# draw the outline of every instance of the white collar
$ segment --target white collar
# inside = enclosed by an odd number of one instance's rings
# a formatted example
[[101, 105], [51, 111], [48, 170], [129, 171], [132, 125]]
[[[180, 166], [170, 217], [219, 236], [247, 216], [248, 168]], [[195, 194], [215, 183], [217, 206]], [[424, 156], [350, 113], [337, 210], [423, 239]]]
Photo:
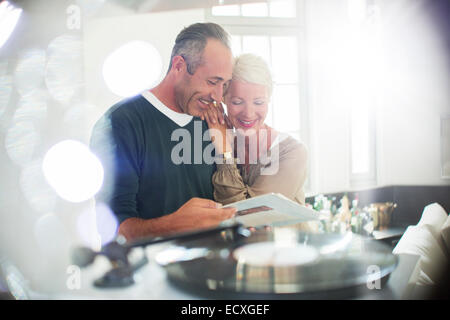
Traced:
[[148, 101], [157, 109], [162, 113], [181, 127], [185, 126], [192, 120], [193, 116], [188, 114], [183, 113], [179, 113], [174, 111], [165, 105], [152, 93], [148, 90], [145, 91], [140, 94]]

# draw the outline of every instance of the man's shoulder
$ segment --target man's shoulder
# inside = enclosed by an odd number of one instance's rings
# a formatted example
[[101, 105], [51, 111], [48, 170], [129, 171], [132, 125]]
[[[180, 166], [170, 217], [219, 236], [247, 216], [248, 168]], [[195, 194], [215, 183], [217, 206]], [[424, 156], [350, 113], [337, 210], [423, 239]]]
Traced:
[[112, 117], [119, 117], [123, 115], [139, 115], [143, 110], [148, 109], [152, 109], [153, 107], [150, 102], [149, 102], [140, 94], [135, 96], [126, 98], [116, 103], [112, 106], [106, 111], [105, 115]]
[[93, 134], [99, 132], [104, 134], [110, 132], [114, 128], [130, 128], [138, 126], [144, 118], [144, 109], [152, 109], [151, 104], [140, 95], [126, 98], [112, 105], [96, 122], [93, 128]]
[[104, 114], [102, 118], [111, 123], [112, 126], [123, 126], [127, 127], [146, 126], [157, 123], [160, 124], [165, 122], [159, 117], [157, 109], [146, 99], [141, 95], [137, 95], [122, 100], [110, 107]]

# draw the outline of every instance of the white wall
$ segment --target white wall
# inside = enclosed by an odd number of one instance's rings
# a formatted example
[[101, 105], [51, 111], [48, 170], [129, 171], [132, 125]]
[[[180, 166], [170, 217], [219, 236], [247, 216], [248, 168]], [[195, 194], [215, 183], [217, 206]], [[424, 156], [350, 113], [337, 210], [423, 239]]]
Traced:
[[[422, 0], [410, 1], [379, 1], [381, 24], [378, 52], [376, 56], [380, 65], [375, 66], [380, 77], [369, 97], [376, 119], [377, 185], [449, 185], [449, 179], [440, 179], [440, 115], [450, 114], [450, 77], [446, 60], [448, 52], [443, 49], [441, 41], [430, 17], [425, 15]], [[311, 112], [311, 181], [312, 193], [345, 191], [353, 189], [350, 183], [350, 169], [349, 106], [354, 93], [345, 81], [346, 77], [345, 48], [348, 31], [347, 1], [308, 1], [306, 15], [308, 66], [308, 102]]]
[[397, 16], [397, 19], [386, 20], [384, 26], [384, 68], [386, 75], [383, 84], [383, 90], [378, 111], [378, 125], [379, 173], [378, 178], [380, 183], [386, 185], [442, 185], [450, 183], [450, 179], [441, 179], [440, 148], [440, 115], [450, 114], [450, 78], [448, 60], [448, 54], [442, 45], [442, 34], [438, 33], [435, 27], [435, 22], [431, 17], [426, 15], [421, 1], [410, 1], [413, 5], [406, 6], [407, 2], [403, 1], [397, 1], [384, 9], [384, 16]]

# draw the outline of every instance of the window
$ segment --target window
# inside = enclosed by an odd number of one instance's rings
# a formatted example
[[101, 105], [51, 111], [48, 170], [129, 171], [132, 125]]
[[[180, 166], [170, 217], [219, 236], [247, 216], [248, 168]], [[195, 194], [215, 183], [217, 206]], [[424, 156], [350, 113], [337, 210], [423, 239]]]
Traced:
[[374, 115], [366, 104], [361, 106], [352, 108], [351, 113], [351, 126], [350, 130], [351, 134], [350, 142], [351, 156], [351, 184], [356, 187], [370, 185], [376, 183], [376, 154], [375, 131], [375, 122]]
[[264, 1], [252, 3], [248, 3], [228, 5], [216, 6], [212, 8], [212, 16], [232, 16], [255, 17], [271, 17], [292, 18], [296, 17], [296, 4], [295, 0], [273, 0], [269, 1]]
[[[304, 14], [303, 1], [289, 0], [263, 0], [258, 2], [216, 6], [207, 11], [205, 20], [220, 23], [232, 36], [233, 53], [237, 55], [243, 52], [255, 53], [265, 59], [271, 69], [274, 83], [272, 97], [266, 121], [267, 124], [282, 132], [287, 133], [309, 146], [309, 131], [308, 110], [306, 106], [306, 87], [305, 82], [306, 70], [300, 68], [305, 57], [303, 18]], [[310, 186], [309, 177], [305, 184], [305, 191], [309, 192]]]
[[347, 45], [347, 74], [345, 80], [348, 86], [352, 91], [349, 101], [351, 118], [350, 123], [350, 140], [351, 160], [350, 181], [352, 186], [356, 187], [367, 186], [376, 184], [376, 145], [375, 138], [376, 134], [375, 117], [377, 86], [380, 80], [379, 72], [382, 67], [380, 63], [380, 48], [378, 31], [379, 23], [379, 13], [375, 5], [370, 5], [363, 0], [348, 0], [347, 4], [349, 25], [349, 41]]
[[299, 15], [302, 1], [286, 0], [271, 0], [260, 2], [215, 6], [207, 12], [207, 20], [219, 23], [229, 31], [232, 37], [233, 54], [238, 55], [243, 52], [256, 54], [265, 59], [271, 69], [274, 82], [273, 93], [266, 122], [278, 130], [288, 133], [295, 138], [308, 144], [307, 114], [304, 88], [302, 96], [302, 74], [299, 68], [299, 61], [303, 57], [299, 43], [303, 35]]

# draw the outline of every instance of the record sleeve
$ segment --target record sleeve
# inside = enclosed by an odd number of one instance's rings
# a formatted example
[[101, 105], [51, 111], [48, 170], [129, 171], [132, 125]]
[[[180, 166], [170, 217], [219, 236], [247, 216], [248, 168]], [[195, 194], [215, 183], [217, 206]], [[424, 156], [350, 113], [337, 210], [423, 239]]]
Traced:
[[279, 226], [317, 220], [321, 217], [320, 213], [297, 203], [278, 193], [272, 193], [258, 196], [223, 206], [226, 207], [234, 207], [238, 210], [236, 213], [234, 218], [224, 221], [222, 224], [240, 223], [246, 227], [258, 227], [266, 225], [275, 226]]

